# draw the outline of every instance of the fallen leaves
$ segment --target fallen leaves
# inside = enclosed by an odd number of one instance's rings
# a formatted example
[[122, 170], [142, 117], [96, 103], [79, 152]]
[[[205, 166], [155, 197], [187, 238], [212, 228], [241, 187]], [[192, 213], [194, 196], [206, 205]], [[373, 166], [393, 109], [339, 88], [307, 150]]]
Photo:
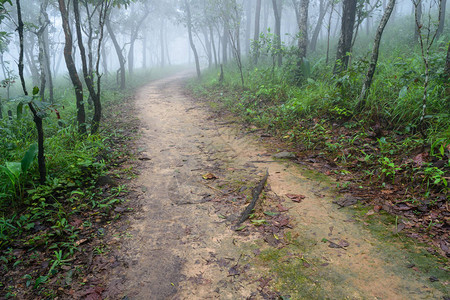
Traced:
[[286, 198], [287, 197], [293, 201], [293, 202], [300, 203], [304, 198], [305, 200], [305, 196], [304, 195], [296, 194], [286, 194]]
[[218, 177], [212, 173], [209, 173], [211, 172], [205, 174], [201, 177], [206, 180], [210, 180], [217, 179]]

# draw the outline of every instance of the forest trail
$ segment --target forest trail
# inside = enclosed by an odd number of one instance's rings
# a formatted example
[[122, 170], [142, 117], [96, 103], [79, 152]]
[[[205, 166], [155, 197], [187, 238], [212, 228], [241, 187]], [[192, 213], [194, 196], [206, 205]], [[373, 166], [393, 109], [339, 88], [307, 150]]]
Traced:
[[[131, 217], [129, 233], [120, 250], [126, 265], [112, 269], [106, 294], [115, 299], [280, 299], [325, 299], [441, 299], [445, 295], [419, 270], [407, 265], [411, 263], [402, 250], [384, 244], [359, 222], [355, 222], [350, 213], [333, 203], [332, 180], [306, 173], [290, 161], [276, 160], [256, 137], [246, 134], [230, 122], [215, 119], [202, 102], [197, 102], [185, 95], [183, 90], [186, 73], [150, 83], [136, 93], [136, 106], [142, 126], [142, 136], [138, 142], [139, 152], [148, 159], [142, 161], [143, 167], [139, 176], [132, 184], [131, 188], [139, 191], [142, 209]], [[240, 232], [232, 230], [232, 223], [223, 217], [238, 214], [245, 206], [244, 198], [235, 195], [255, 187], [267, 169], [270, 174], [263, 203], [267, 209], [277, 207], [289, 222], [276, 228], [269, 234], [261, 227], [250, 225]], [[299, 203], [289, 200], [285, 194], [304, 195], [304, 199]], [[209, 172], [218, 179], [207, 180], [202, 177]]]

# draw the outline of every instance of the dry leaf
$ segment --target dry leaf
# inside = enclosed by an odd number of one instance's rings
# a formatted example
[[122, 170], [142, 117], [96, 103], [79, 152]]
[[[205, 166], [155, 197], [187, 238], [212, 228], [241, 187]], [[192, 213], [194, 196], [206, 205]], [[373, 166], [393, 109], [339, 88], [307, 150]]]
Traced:
[[294, 202], [300, 203], [304, 198], [305, 200], [305, 196], [304, 195], [296, 194], [286, 194], [286, 198], [287, 197], [293, 201]]
[[215, 176], [215, 175], [211, 173], [207, 173], [203, 175], [202, 178], [206, 180], [209, 180], [215, 179], [219, 178]]

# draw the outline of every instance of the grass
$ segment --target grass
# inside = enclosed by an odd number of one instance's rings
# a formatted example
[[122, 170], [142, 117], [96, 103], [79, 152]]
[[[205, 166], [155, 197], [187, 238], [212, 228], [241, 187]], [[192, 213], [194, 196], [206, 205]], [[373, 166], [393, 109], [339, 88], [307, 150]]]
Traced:
[[[48, 173], [45, 185], [38, 185], [37, 162], [32, 162], [30, 170], [19, 175], [21, 194], [20, 200], [14, 188], [3, 183], [8, 179], [2, 173], [0, 177], [0, 258], [2, 262], [0, 288], [1, 297], [24, 297], [23, 290], [16, 288], [22, 284], [26, 286], [25, 294], [53, 298], [57, 292], [52, 282], [64, 281], [67, 274], [61, 267], [67, 264], [73, 266], [74, 258], [82, 249], [78, 243], [85, 238], [91, 239], [89, 232], [108, 220], [116, 220], [121, 214], [114, 212], [113, 208], [127, 201], [127, 191], [125, 186], [101, 188], [96, 184], [100, 177], [111, 177], [115, 181], [134, 177], [134, 172], [131, 168], [126, 170], [115, 170], [115, 160], [132, 157], [127, 144], [138, 135], [131, 123], [135, 122], [130, 110], [125, 104], [129, 101], [137, 88], [151, 81], [166, 76], [179, 70], [173, 68], [168, 70], [138, 71], [127, 90], [121, 92], [112, 81], [104, 80], [102, 99], [104, 118], [101, 129], [96, 135], [79, 136], [75, 123], [75, 107], [73, 90], [66, 78], [57, 78], [57, 87], [55, 93], [61, 118], [57, 118], [56, 113], [50, 111], [44, 120], [46, 161]], [[0, 166], [9, 161], [20, 162], [24, 154], [36, 139], [35, 129], [29, 112], [25, 112], [22, 118], [0, 119]], [[81, 276], [84, 271], [83, 267], [77, 266], [76, 274], [70, 274], [70, 281]], [[100, 242], [95, 253], [100, 255], [107, 250], [101, 243], [101, 238], [95, 238]], [[14, 100], [7, 102], [6, 108], [14, 111], [16, 104]], [[44, 261], [50, 262], [48, 267], [35, 267]], [[85, 103], [89, 121], [92, 110]], [[24, 277], [18, 278], [21, 273]]]

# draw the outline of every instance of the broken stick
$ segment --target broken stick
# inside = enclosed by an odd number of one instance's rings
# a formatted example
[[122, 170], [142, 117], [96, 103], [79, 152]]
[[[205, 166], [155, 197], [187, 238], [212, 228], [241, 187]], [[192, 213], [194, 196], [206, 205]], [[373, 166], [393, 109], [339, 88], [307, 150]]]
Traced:
[[252, 200], [242, 213], [236, 225], [236, 227], [238, 226], [246, 220], [247, 220], [250, 215], [255, 207], [260, 195], [267, 181], [269, 174], [267, 169], [266, 173], [262, 180], [259, 182], [258, 186], [253, 189], [252, 192]]

